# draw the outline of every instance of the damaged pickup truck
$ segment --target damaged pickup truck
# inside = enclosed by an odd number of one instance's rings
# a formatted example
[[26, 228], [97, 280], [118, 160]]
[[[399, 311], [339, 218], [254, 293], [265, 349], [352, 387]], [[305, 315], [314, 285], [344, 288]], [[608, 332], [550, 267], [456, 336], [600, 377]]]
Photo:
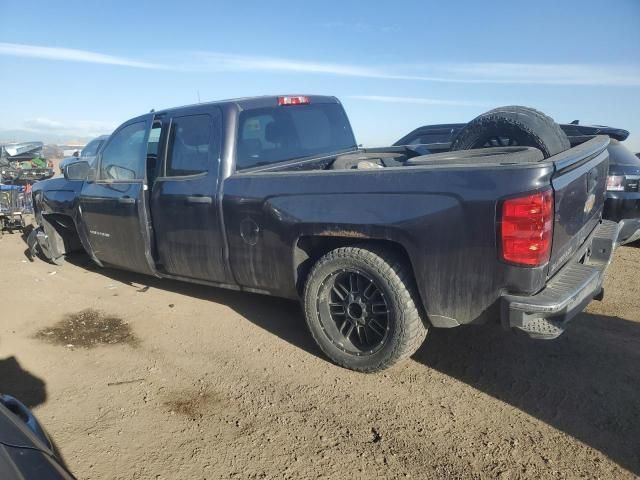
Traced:
[[156, 276], [302, 300], [309, 330], [322, 350], [338, 365], [364, 372], [378, 371], [412, 355], [422, 343], [429, 328], [495, 322], [539, 338], [555, 338], [563, 332], [568, 321], [602, 293], [603, 275], [617, 244], [618, 224], [601, 220], [607, 179], [609, 137], [595, 135], [572, 147], [556, 123], [539, 112], [523, 107], [506, 107], [489, 112], [470, 123], [467, 138], [483, 146], [482, 135], [507, 135], [517, 139], [517, 146], [473, 149], [427, 154], [418, 146], [359, 149], [342, 106], [333, 96], [270, 96], [208, 103], [148, 113], [120, 125], [100, 151], [94, 168], [81, 161], [68, 166], [62, 177], [38, 183], [32, 190], [38, 226], [28, 238], [31, 248], [56, 263], [69, 252], [84, 249], [95, 263]]

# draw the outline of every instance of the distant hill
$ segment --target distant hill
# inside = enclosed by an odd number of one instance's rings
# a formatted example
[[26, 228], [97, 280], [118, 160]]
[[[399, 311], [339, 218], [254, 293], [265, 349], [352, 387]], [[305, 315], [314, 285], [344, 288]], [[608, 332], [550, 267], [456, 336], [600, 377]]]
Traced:
[[67, 144], [87, 144], [93, 137], [89, 136], [85, 137], [76, 135], [62, 135], [53, 133], [41, 132], [34, 132], [27, 130], [13, 129], [15, 130], [0, 130], [0, 143], [40, 141], [46, 144], [58, 144], [62, 145]]

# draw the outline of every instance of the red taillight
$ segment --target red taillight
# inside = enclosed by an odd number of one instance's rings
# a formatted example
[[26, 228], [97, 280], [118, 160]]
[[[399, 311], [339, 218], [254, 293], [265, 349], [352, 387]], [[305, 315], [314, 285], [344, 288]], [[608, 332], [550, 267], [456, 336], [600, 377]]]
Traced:
[[295, 105], [310, 104], [310, 99], [306, 96], [282, 96], [278, 98], [278, 105], [281, 106], [291, 105]]
[[505, 200], [502, 206], [502, 215], [500, 229], [502, 248], [502, 257], [506, 262], [527, 266], [539, 266], [549, 261], [551, 249], [554, 214], [553, 193], [550, 189], [545, 191], [522, 197]]

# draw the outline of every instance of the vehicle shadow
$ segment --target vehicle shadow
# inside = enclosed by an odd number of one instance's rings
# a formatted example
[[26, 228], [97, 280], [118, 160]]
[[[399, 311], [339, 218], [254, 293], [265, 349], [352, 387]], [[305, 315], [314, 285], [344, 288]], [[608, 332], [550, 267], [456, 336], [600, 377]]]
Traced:
[[0, 393], [8, 394], [16, 398], [26, 405], [30, 409], [43, 403], [47, 400], [46, 386], [44, 381], [23, 369], [17, 359], [13, 356], [4, 359], [0, 359]]
[[[46, 385], [44, 381], [22, 368], [16, 357], [12, 356], [4, 359], [0, 359], [0, 393], [7, 394], [13, 396], [30, 409], [32, 409], [44, 403], [47, 399]], [[64, 458], [59, 449], [55, 441], [48, 432], [47, 434], [54, 453], [63, 467], [68, 468]], [[42, 427], [46, 430], [46, 425], [42, 425]]]
[[[489, 326], [463, 327], [448, 330], [432, 329], [425, 343], [413, 357], [415, 361], [446, 374], [519, 409], [572, 436], [587, 445], [599, 450], [623, 467], [640, 475], [640, 324], [617, 317], [584, 313], [574, 320], [565, 334], [555, 341], [539, 341]], [[119, 282], [144, 285], [226, 305], [254, 324], [305, 351], [326, 360], [308, 333], [299, 304], [289, 300], [169, 280], [161, 280], [130, 272], [97, 267], [84, 255], [73, 255], [67, 261], [83, 268], [88, 268]]]
[[492, 328], [474, 327], [432, 331], [424, 345], [414, 356], [414, 360], [463, 382], [472, 387], [510, 404], [602, 452], [621, 466], [640, 475], [640, 324], [617, 317], [584, 313], [574, 320], [565, 334], [555, 341], [538, 341]]
[[626, 244], [625, 246], [629, 247], [640, 248], [640, 240], [637, 240], [631, 243]]
[[[108, 277], [115, 281], [131, 285], [137, 284], [213, 302], [227, 306], [257, 326], [301, 349], [320, 358], [327, 360], [313, 341], [304, 321], [302, 310], [298, 302], [270, 296], [231, 290], [167, 279], [159, 279], [145, 275], [127, 271], [108, 268], [101, 268], [94, 264], [88, 256], [81, 253], [67, 256], [67, 262], [85, 269], [91, 270]], [[141, 291], [146, 291], [145, 287]]]

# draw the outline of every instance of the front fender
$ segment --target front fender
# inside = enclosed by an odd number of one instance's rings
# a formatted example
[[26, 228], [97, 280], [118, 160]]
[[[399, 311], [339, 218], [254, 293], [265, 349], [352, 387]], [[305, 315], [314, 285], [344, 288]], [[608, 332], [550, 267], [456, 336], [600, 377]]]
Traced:
[[[82, 214], [79, 203], [79, 198], [84, 182], [82, 181], [68, 180], [63, 177], [54, 177], [54, 178], [35, 184], [33, 190], [33, 201], [36, 220], [44, 234], [40, 236], [38, 242], [45, 256], [54, 262], [65, 253], [63, 244], [51, 222], [47, 218], [53, 219], [62, 217], [70, 219], [74, 227], [81, 245], [95, 263], [102, 267], [101, 262], [96, 258], [88, 236], [87, 230], [82, 219]], [[52, 256], [45, 254], [45, 248]]]

